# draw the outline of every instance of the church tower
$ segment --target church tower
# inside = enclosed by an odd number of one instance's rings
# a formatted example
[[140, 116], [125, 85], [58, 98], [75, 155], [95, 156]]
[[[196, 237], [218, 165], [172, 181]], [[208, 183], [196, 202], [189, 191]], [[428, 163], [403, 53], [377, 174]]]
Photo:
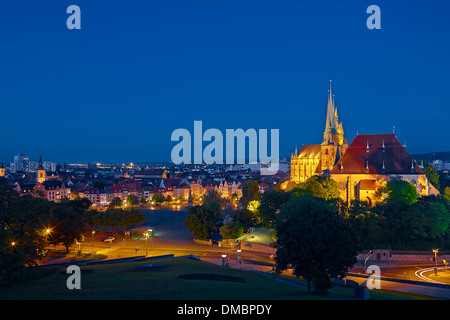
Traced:
[[326, 124], [322, 142], [323, 143], [303, 145], [299, 151], [295, 148], [295, 153], [291, 155], [291, 163], [290, 182], [300, 183], [304, 182], [309, 178], [315, 175], [321, 175], [328, 176], [333, 168], [346, 151], [348, 144], [347, 140], [344, 136], [342, 123], [338, 121], [338, 115], [334, 100], [334, 95], [332, 94], [331, 81], [328, 97]]
[[40, 153], [39, 165], [37, 169], [37, 179], [38, 183], [44, 183], [42, 182], [46, 181], [46, 171], [43, 166], [42, 160], [42, 156]]
[[0, 169], [0, 177], [4, 177], [5, 175], [5, 169], [3, 164], [2, 162]]
[[326, 125], [325, 130], [323, 136], [323, 141], [321, 145], [321, 167], [322, 173], [326, 173], [331, 171], [337, 162], [346, 150], [347, 142], [344, 136], [343, 128], [342, 123], [339, 123], [338, 118], [337, 109], [335, 106], [334, 95], [332, 94], [331, 81], [330, 79], [330, 85], [327, 108], [327, 112]]

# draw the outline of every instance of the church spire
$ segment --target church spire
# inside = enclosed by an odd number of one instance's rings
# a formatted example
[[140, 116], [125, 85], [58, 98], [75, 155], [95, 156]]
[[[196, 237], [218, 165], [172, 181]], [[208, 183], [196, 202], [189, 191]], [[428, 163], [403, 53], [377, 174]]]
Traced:
[[336, 131], [335, 118], [337, 111], [335, 108], [334, 101], [334, 96], [332, 93], [331, 79], [330, 82], [330, 86], [328, 98], [327, 110], [327, 114], [326, 125], [324, 135], [324, 143], [332, 143], [333, 139], [333, 128], [335, 132]]
[[39, 165], [38, 169], [43, 169], [42, 154], [42, 152], [40, 152]]
[[36, 169], [37, 181], [39, 183], [43, 183], [47, 178], [46, 171], [43, 166], [42, 159], [42, 154], [40, 151], [39, 165], [37, 171]]

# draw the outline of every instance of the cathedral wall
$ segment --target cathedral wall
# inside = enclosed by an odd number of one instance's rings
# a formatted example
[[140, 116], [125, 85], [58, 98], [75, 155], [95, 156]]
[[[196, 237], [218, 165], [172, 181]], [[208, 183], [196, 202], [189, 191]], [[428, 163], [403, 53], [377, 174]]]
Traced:
[[[340, 198], [344, 201], [361, 200], [366, 201], [370, 199], [371, 204], [374, 205], [382, 200], [379, 193], [379, 189], [385, 186], [388, 181], [394, 179], [401, 179], [407, 181], [416, 187], [417, 193], [422, 196], [430, 195], [430, 186], [425, 174], [398, 174], [393, 175], [371, 174], [332, 174], [331, 178], [337, 182], [340, 193]], [[361, 180], [373, 180], [375, 184], [375, 188], [373, 190], [361, 189], [360, 184]]]

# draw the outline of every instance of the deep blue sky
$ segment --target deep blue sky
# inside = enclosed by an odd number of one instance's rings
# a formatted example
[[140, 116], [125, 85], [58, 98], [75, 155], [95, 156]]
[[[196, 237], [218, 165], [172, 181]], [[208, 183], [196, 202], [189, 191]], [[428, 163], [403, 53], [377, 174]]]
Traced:
[[[193, 131], [193, 120], [203, 120], [203, 128], [234, 129], [280, 129], [280, 154], [288, 157], [296, 146], [321, 142], [325, 124], [327, 91], [331, 78], [340, 119], [343, 123], [345, 134], [351, 143], [356, 133], [390, 133], [395, 124], [397, 136], [411, 154], [450, 150], [449, 118], [450, 112], [450, 23], [448, 19], [450, 2], [445, 0], [417, 1], [263, 1], [235, 0], [179, 1], [80, 1], [3, 1], [0, 5], [0, 160], [11, 162], [15, 153], [22, 152], [37, 161], [41, 147], [45, 160], [64, 162], [137, 162], [170, 160], [170, 152], [175, 143], [170, 141], [171, 132], [179, 127]], [[381, 30], [370, 30], [366, 28], [367, 6], [375, 4], [381, 8]], [[66, 7], [76, 3], [81, 9], [81, 30], [68, 30]]]

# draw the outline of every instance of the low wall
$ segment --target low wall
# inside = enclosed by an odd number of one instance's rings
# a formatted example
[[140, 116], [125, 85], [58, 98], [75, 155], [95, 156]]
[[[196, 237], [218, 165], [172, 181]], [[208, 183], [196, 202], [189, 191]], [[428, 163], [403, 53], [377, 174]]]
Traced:
[[212, 241], [211, 239], [209, 240], [204, 240], [196, 239], [194, 236], [194, 243], [202, 245], [212, 245]]
[[[381, 260], [390, 261], [413, 261], [434, 262], [434, 256], [432, 252], [420, 251], [396, 251], [385, 249], [374, 249], [368, 260], [369, 261], [383, 261]], [[446, 252], [438, 255], [437, 258], [438, 262], [444, 260], [450, 260], [450, 253]], [[365, 260], [368, 256], [367, 252], [357, 254], [357, 260]]]
[[224, 239], [220, 241], [218, 241], [218, 247], [230, 248], [234, 248], [236, 246], [236, 242], [235, 239]]
[[276, 253], [277, 249], [276, 248], [257, 243], [250, 242], [244, 241], [240, 241], [239, 248], [243, 251], [259, 253], [276, 256]]

